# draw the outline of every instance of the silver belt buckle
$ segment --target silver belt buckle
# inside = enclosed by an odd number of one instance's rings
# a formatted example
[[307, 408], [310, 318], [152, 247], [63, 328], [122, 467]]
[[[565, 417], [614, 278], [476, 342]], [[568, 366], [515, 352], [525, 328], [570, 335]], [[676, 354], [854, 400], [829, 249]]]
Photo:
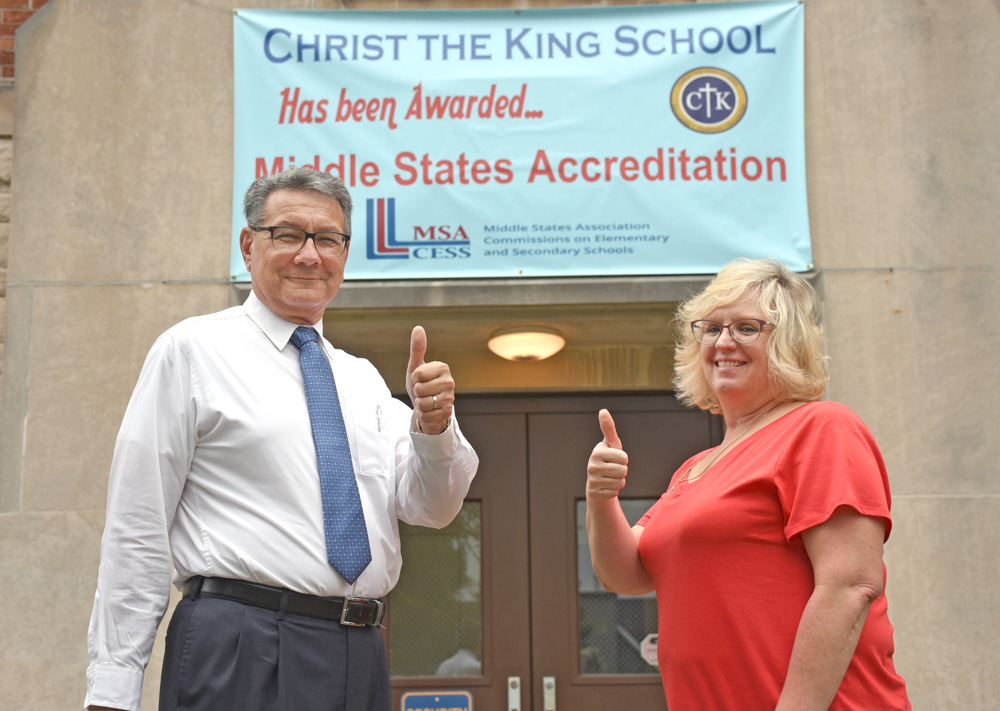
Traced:
[[[350, 597], [345, 597], [340, 619], [340, 624], [348, 626], [379, 626], [384, 614], [384, 604], [382, 600], [378, 599], [373, 599]], [[378, 608], [374, 622], [365, 620], [364, 608], [366, 604], [374, 602]]]

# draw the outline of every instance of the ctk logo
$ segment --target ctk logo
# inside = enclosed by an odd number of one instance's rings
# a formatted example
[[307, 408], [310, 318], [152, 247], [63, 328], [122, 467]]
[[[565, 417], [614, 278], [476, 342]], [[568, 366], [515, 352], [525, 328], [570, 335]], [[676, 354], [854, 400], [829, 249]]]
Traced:
[[447, 224], [413, 227], [413, 240], [404, 240], [397, 238], [395, 198], [375, 198], [366, 200], [367, 218], [367, 230], [366, 239], [367, 257], [372, 260], [391, 259], [407, 259], [411, 256], [418, 259], [444, 259], [467, 258], [471, 256], [469, 237], [462, 226], [453, 227]]
[[703, 67], [689, 71], [677, 80], [671, 92], [671, 105], [676, 116], [685, 125], [693, 130], [703, 133], [715, 133], [727, 130], [740, 121], [746, 111], [747, 103], [747, 95], [742, 83], [729, 72], [716, 68]]

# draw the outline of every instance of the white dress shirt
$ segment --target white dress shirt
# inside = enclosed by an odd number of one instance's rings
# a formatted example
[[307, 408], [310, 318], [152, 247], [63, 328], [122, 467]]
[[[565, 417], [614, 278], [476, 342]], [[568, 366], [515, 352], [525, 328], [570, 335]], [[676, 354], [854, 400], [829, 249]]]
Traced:
[[[378, 597], [388, 594], [398, 580], [401, 564], [398, 521], [435, 527], [447, 525], [458, 513], [478, 465], [478, 458], [453, 419], [447, 431], [437, 436], [417, 434], [413, 411], [394, 397], [370, 362], [356, 358], [320, 340], [331, 359], [369, 534], [372, 561], [353, 586], [347, 583], [327, 561], [318, 470], [298, 352], [288, 341], [297, 325], [272, 314], [252, 292], [245, 305], [184, 321], [162, 334], [147, 357], [123, 419], [112, 462], [98, 584], [88, 638], [89, 656], [87, 705], [122, 705], [138, 710], [143, 676], [158, 625], [168, 605], [172, 555], [174, 585], [180, 588], [188, 578], [198, 575], [246, 580], [316, 595]], [[314, 325], [322, 337], [322, 322]]]

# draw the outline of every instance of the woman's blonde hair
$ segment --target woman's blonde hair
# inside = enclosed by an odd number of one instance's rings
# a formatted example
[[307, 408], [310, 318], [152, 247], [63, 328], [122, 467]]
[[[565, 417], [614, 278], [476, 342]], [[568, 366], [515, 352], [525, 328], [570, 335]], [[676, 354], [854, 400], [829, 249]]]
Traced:
[[703, 291], [679, 306], [676, 319], [677, 333], [674, 382], [677, 396], [683, 403], [718, 413], [723, 411], [705, 376], [700, 355], [700, 345], [695, 339], [690, 326], [692, 321], [705, 318], [715, 310], [748, 298], [754, 300], [767, 321], [775, 325], [767, 343], [768, 375], [772, 395], [780, 401], [803, 401], [818, 400], [824, 391], [828, 377], [818, 299], [811, 285], [778, 260], [769, 258], [760, 260], [740, 259], [727, 264]]

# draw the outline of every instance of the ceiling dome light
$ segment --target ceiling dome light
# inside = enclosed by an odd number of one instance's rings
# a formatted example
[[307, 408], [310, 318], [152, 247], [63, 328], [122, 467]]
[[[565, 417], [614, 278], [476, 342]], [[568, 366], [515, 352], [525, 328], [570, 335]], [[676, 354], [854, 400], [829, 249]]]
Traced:
[[532, 326], [499, 329], [488, 342], [488, 348], [495, 354], [510, 361], [538, 361], [548, 358], [557, 353], [565, 346], [565, 340], [556, 330], [544, 327]]

